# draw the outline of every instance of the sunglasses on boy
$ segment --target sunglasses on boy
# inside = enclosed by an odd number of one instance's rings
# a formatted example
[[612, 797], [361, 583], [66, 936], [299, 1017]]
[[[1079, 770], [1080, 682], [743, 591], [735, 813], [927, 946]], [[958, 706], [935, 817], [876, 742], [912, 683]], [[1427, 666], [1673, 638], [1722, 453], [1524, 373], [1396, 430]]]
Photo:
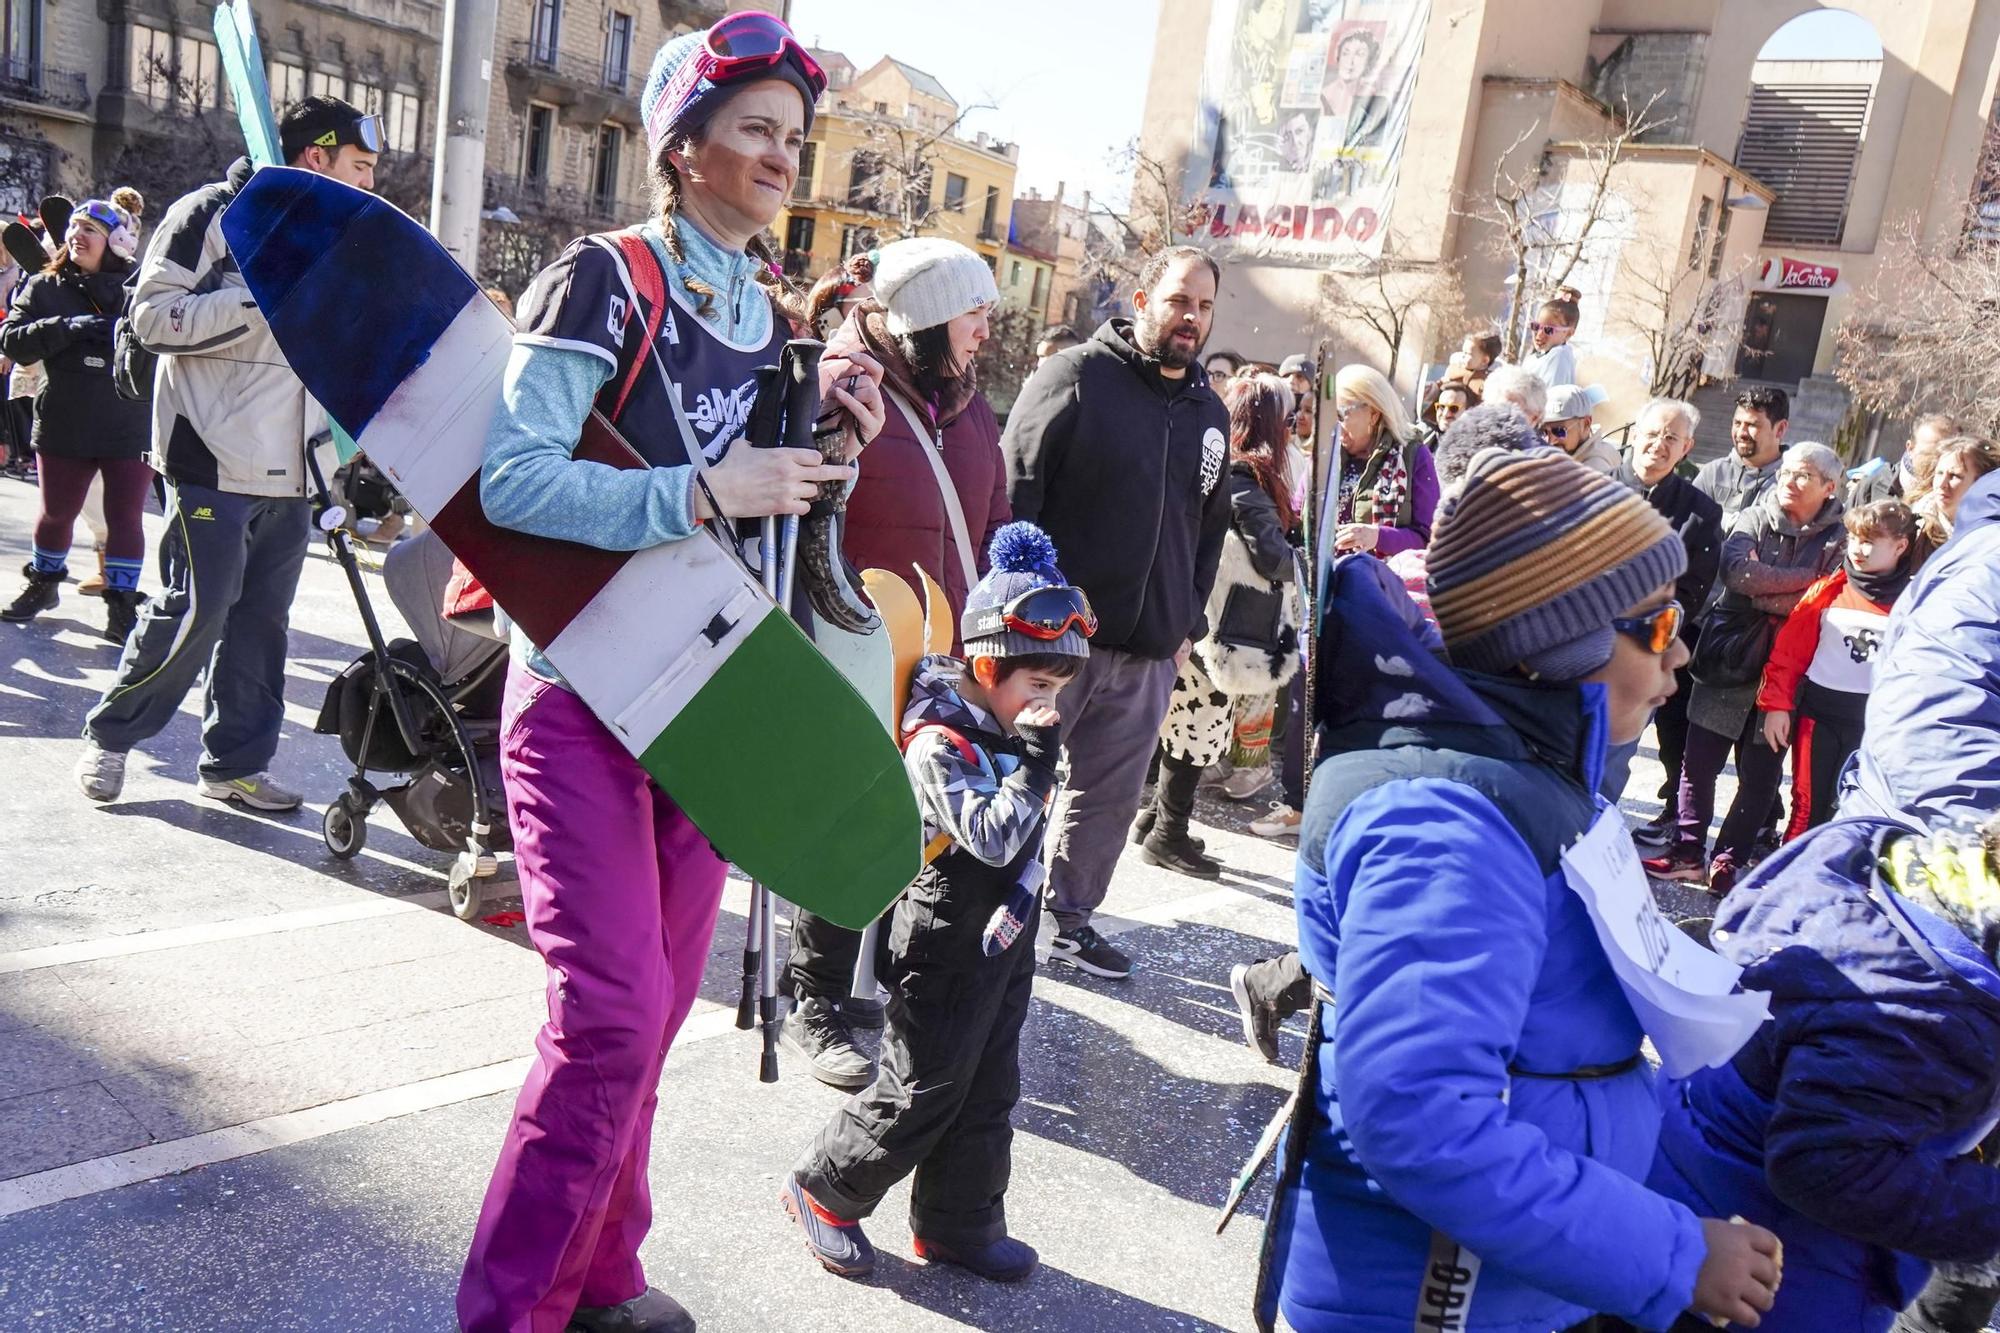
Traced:
[[1084, 590], [1073, 586], [1032, 588], [1001, 607], [976, 613], [968, 638], [986, 637], [1008, 629], [1041, 641], [1054, 641], [1075, 626], [1086, 638], [1095, 634], [1098, 623]]
[[1684, 616], [1683, 606], [1676, 600], [1670, 600], [1651, 612], [1635, 617], [1614, 617], [1611, 623], [1614, 630], [1636, 640], [1652, 654], [1659, 655], [1668, 651], [1678, 635]]
[[748, 74], [777, 68], [789, 55], [813, 89], [816, 98], [828, 84], [824, 71], [784, 23], [770, 14], [744, 10], [721, 19], [708, 30], [705, 46], [710, 63], [706, 76], [715, 83], [731, 82]]

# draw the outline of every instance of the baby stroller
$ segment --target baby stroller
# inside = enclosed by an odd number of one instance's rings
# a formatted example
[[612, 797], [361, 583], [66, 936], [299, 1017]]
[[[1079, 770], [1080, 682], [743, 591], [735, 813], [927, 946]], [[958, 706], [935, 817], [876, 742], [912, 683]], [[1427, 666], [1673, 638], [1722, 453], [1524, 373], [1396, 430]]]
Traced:
[[[507, 652], [504, 641], [469, 631], [442, 618], [443, 589], [451, 574], [452, 556], [428, 530], [393, 547], [384, 562], [384, 578], [392, 599], [417, 637], [385, 642], [345, 528], [346, 515], [329, 498], [318, 461], [308, 454], [321, 528], [348, 578], [371, 648], [343, 670], [329, 686], [315, 731], [337, 737], [355, 769], [344, 790], [326, 809], [322, 833], [330, 853], [344, 861], [365, 846], [368, 815], [378, 801], [387, 803], [416, 841], [436, 851], [455, 853], [447, 886], [452, 909], [464, 921], [477, 917], [482, 899], [478, 881], [497, 873], [497, 851], [512, 850], [498, 761], [499, 719]], [[370, 774], [402, 781], [379, 787]]]

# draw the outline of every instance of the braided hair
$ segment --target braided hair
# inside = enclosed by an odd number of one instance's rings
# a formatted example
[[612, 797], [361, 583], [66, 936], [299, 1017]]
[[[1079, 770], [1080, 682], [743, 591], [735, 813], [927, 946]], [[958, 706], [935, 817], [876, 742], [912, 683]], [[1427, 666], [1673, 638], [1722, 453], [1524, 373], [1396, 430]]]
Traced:
[[[669, 254], [685, 269], [687, 256], [678, 233], [678, 214], [682, 205], [684, 185], [670, 155], [675, 151], [687, 151], [700, 142], [703, 132], [699, 127], [678, 142], [664, 145], [653, 163], [655, 204]], [[783, 273], [774, 238], [767, 229], [751, 238], [744, 252], [758, 264], [753, 277], [779, 312], [796, 327], [804, 323], [808, 312], [804, 295]], [[683, 288], [694, 298], [699, 316], [713, 316], [719, 294], [711, 285], [691, 275], [682, 278]]]

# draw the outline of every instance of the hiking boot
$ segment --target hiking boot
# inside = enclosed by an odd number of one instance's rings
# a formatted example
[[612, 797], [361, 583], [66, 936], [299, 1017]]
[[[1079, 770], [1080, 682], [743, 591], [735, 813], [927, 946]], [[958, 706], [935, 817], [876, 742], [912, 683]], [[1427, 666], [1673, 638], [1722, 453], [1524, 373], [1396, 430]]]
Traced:
[[79, 595], [90, 596], [100, 596], [106, 591], [107, 581], [104, 545], [98, 544], [95, 548], [95, 572], [87, 576], [78, 583], [76, 590]]
[[1242, 802], [1252, 799], [1272, 782], [1272, 773], [1269, 764], [1264, 764], [1252, 768], [1236, 769], [1222, 785], [1222, 794], [1231, 801]]
[[1302, 821], [1302, 812], [1281, 801], [1275, 801], [1270, 804], [1269, 813], [1249, 824], [1249, 831], [1256, 836], [1268, 839], [1297, 835]]
[[105, 639], [121, 646], [127, 642], [136, 626], [139, 608], [145, 599], [139, 592], [126, 590], [106, 589], [102, 594], [106, 607], [106, 624], [102, 634]]
[[643, 1294], [614, 1306], [576, 1308], [565, 1333], [695, 1333], [696, 1323], [690, 1314], [673, 1298], [656, 1289], [648, 1288]]
[[783, 1024], [783, 1040], [806, 1060], [814, 1077], [829, 1086], [850, 1091], [866, 1088], [874, 1076], [873, 1063], [857, 1047], [848, 1025], [838, 1010], [824, 1000], [809, 997], [801, 1001]]
[[1032, 1247], [1011, 1237], [1003, 1237], [984, 1246], [963, 1247], [913, 1236], [913, 1249], [919, 1257], [934, 1263], [941, 1262], [963, 1268], [979, 1276], [998, 1282], [1017, 1282], [1030, 1276], [1040, 1264], [1038, 1254]]
[[781, 1194], [781, 1200], [787, 1212], [801, 1228], [808, 1250], [825, 1269], [839, 1276], [853, 1278], [865, 1277], [872, 1273], [876, 1258], [874, 1249], [856, 1221], [839, 1218], [824, 1208], [805, 1190], [796, 1173], [791, 1173]]
[[88, 741], [73, 770], [83, 795], [94, 801], [108, 802], [116, 799], [122, 790], [127, 756], [126, 752], [106, 750]]
[[25, 623], [33, 620], [42, 612], [56, 607], [59, 603], [58, 589], [66, 577], [65, 571], [46, 572], [38, 571], [30, 564], [23, 567], [25, 584], [13, 602], [0, 611], [0, 620], [15, 623]]
[[1220, 878], [1221, 866], [1219, 862], [1207, 856], [1203, 850], [1194, 846], [1186, 834], [1174, 839], [1155, 830], [1140, 843], [1140, 858], [1147, 863], [1200, 879], [1213, 880]]
[[1664, 851], [1672, 844], [1676, 836], [1678, 821], [1674, 812], [1667, 811], [1634, 829], [1631, 836], [1636, 847], [1646, 851]]
[[1707, 878], [1707, 869], [1700, 847], [1693, 844], [1677, 844], [1661, 855], [1643, 860], [1642, 867], [1648, 876], [1655, 879], [1683, 882], [1700, 883]]
[[235, 802], [259, 811], [282, 812], [294, 810], [302, 804], [302, 796], [281, 786], [266, 773], [258, 773], [246, 777], [224, 780], [202, 778], [198, 784], [198, 793], [205, 797], [227, 802]]
[[1237, 1005], [1247, 1043], [1269, 1063], [1278, 1065], [1280, 1058], [1278, 1036], [1281, 1020], [1274, 1005], [1251, 995], [1248, 985], [1249, 964], [1238, 964], [1232, 968], [1229, 979], [1230, 989]]
[[850, 995], [840, 998], [837, 1006], [840, 1015], [851, 1029], [880, 1030], [886, 1025], [886, 1004], [879, 996], [861, 1000]]
[[[1149, 801], [1139, 813], [1129, 834], [1129, 841], [1134, 845], [1140, 845], [1150, 835], [1156, 823], [1158, 812], [1156, 806]], [[1205, 840], [1189, 832], [1186, 836], [1186, 841], [1198, 851], [1205, 851]]]
[[1095, 976], [1111, 979], [1125, 979], [1132, 973], [1132, 963], [1128, 957], [1110, 944], [1091, 926], [1085, 925], [1068, 932], [1058, 932], [1051, 941], [1049, 961], [1063, 963]]
[[1707, 881], [1707, 891], [1718, 898], [1726, 896], [1730, 892], [1743, 870], [1734, 856], [1726, 851], [1717, 853], [1708, 866]]

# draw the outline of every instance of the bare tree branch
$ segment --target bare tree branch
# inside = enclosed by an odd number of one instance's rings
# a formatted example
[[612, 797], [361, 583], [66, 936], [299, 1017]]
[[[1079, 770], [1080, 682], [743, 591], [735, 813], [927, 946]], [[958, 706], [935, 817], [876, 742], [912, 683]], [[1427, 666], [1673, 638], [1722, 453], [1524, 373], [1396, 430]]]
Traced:
[[1387, 354], [1387, 374], [1394, 377], [1407, 336], [1420, 311], [1430, 313], [1432, 330], [1449, 329], [1454, 337], [1461, 322], [1465, 301], [1461, 274], [1456, 263], [1408, 262], [1387, 254], [1355, 270], [1321, 275], [1317, 317], [1321, 325], [1359, 324], [1371, 330], [1381, 341]]

